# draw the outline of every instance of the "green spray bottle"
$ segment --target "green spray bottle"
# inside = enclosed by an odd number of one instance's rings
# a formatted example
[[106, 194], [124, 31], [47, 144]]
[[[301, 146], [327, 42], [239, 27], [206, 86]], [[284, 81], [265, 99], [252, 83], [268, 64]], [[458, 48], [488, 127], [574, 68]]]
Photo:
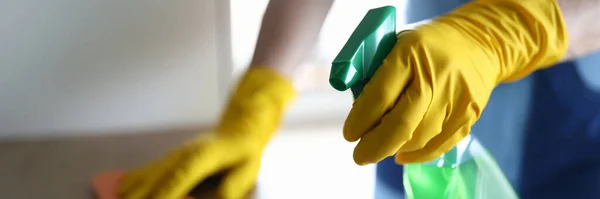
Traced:
[[[403, 180], [407, 199], [512, 199], [517, 197], [513, 189], [491, 155], [485, 149], [473, 136], [468, 136], [450, 151], [431, 162], [425, 163], [404, 165], [404, 173]], [[355, 99], [359, 96], [363, 88], [392, 49], [397, 41], [396, 26], [396, 9], [391, 5], [369, 10], [342, 49], [333, 61], [329, 81], [332, 87], [340, 91], [351, 89]]]

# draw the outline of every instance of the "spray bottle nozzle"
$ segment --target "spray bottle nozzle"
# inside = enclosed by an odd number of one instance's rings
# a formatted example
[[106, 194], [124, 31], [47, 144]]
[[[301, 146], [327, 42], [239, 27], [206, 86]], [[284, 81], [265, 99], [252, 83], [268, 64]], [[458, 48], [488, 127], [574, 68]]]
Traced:
[[359, 95], [362, 88], [381, 64], [396, 42], [396, 9], [392, 6], [386, 6], [369, 10], [342, 49], [333, 61], [329, 81], [333, 88], [340, 91], [351, 89], [356, 98]]

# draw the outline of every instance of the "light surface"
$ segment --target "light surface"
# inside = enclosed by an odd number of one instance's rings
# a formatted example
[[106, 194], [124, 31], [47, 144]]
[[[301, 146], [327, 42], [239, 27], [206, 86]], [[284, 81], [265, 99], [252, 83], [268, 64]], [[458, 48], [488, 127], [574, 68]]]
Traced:
[[[197, 135], [197, 130], [171, 130], [154, 133], [142, 132], [133, 133], [113, 134], [107, 136], [91, 136], [55, 139], [12, 141], [0, 141], [0, 158], [2, 162], [0, 169], [0, 191], [4, 198], [72, 198], [83, 199], [92, 198], [91, 189], [91, 179], [98, 174], [112, 170], [135, 168], [163, 156], [169, 151]], [[256, 199], [366, 199], [373, 198], [374, 176], [374, 166], [357, 167], [352, 160], [353, 143], [348, 143], [342, 138], [341, 125], [309, 128], [305, 125], [302, 129], [283, 129], [277, 138], [272, 141], [264, 155], [263, 167], [259, 177], [259, 188]]]
[[266, 151], [263, 161], [263, 166], [259, 178], [259, 190], [256, 198], [263, 199], [277, 199], [284, 198], [288, 199], [325, 198], [374, 198], [375, 167], [373, 165], [367, 166], [357, 166], [352, 159], [352, 153], [355, 144], [346, 142], [343, 138], [340, 128], [316, 128], [312, 130], [289, 130], [275, 139]]

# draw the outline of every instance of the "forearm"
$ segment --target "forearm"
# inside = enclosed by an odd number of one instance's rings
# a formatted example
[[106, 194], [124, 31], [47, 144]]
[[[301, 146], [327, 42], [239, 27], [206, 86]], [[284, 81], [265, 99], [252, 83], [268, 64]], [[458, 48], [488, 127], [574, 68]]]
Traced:
[[252, 63], [252, 67], [270, 67], [282, 74], [291, 77], [305, 57], [306, 57], [314, 45], [318, 37], [321, 28], [334, 0], [270, 0], [264, 16]]
[[563, 15], [564, 20], [566, 25], [569, 38], [569, 46], [566, 57], [563, 60], [567, 60], [587, 55], [596, 51], [600, 50], [600, 0], [557, 0]]

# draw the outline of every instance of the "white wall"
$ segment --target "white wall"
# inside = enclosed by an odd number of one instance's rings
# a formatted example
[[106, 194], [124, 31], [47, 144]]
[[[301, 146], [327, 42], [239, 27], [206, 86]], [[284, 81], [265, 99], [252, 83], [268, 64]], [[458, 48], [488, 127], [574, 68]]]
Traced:
[[[27, 136], [54, 133], [76, 133], [200, 124], [214, 120], [222, 101], [224, 82], [228, 82], [229, 65], [225, 45], [229, 45], [227, 32], [218, 32], [227, 29], [228, 2], [217, 0], [182, 0], [176, 1], [142, 0], [0, 0], [0, 137]], [[218, 71], [220, 66], [226, 68]]]
[[[267, 0], [258, 0], [252, 4], [242, 0], [182, 0], [176, 1], [142, 0], [0, 0], [0, 137], [14, 137], [67, 134], [74, 134], [204, 125], [213, 122], [218, 115], [232, 79], [234, 70], [245, 69], [252, 53]], [[360, 0], [336, 1], [322, 33], [317, 51], [323, 53], [316, 58], [324, 63], [323, 68], [309, 73], [312, 78], [302, 77], [304, 81], [299, 87], [305, 88], [285, 119], [286, 123], [303, 125], [312, 122], [342, 122], [352, 103], [350, 92], [340, 93], [322, 84], [326, 91], [315, 89], [310, 85], [327, 83], [328, 61], [322, 61], [332, 58], [344, 42], [346, 37], [369, 8], [390, 4], [403, 10], [404, 0], [378, 0], [370, 3]]]

